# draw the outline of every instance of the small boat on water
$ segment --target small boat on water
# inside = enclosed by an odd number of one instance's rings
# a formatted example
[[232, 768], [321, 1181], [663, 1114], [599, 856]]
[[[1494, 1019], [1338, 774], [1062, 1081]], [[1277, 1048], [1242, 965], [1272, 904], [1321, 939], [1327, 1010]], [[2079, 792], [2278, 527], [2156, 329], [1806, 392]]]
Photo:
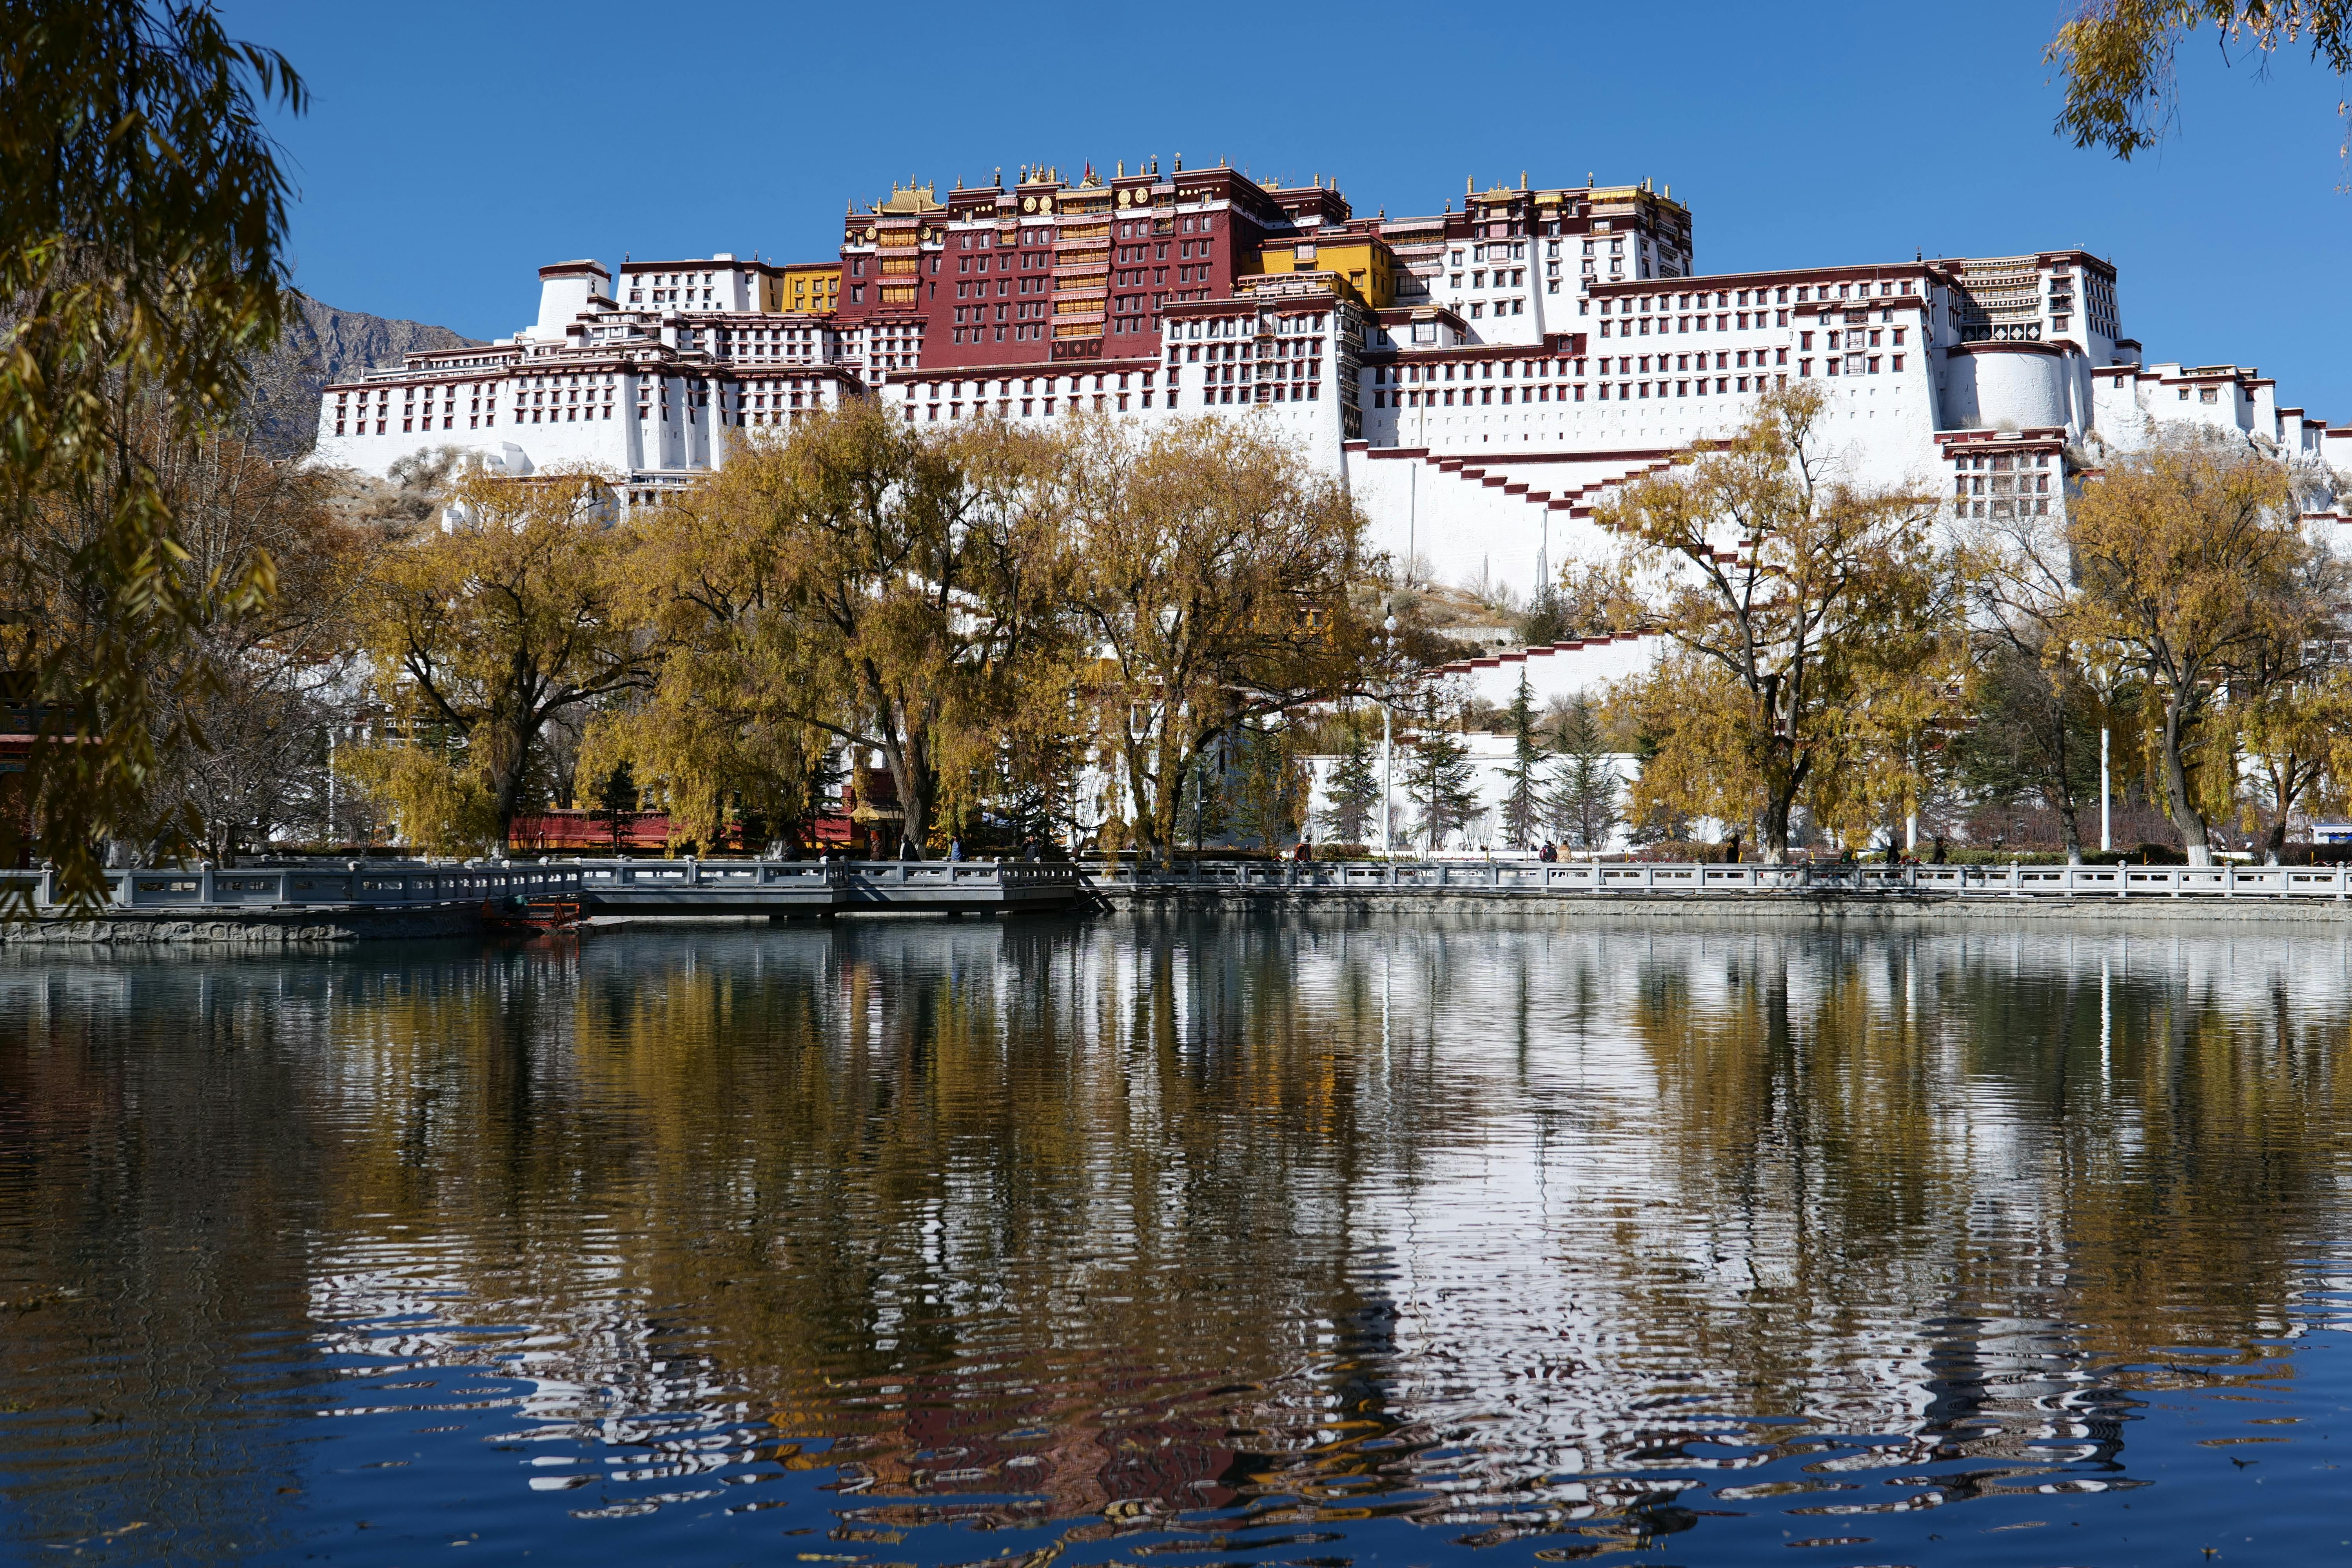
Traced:
[[529, 936], [576, 933], [582, 928], [583, 910], [577, 900], [559, 899], [530, 900], [519, 894], [486, 900], [482, 907], [483, 926], [491, 931]]

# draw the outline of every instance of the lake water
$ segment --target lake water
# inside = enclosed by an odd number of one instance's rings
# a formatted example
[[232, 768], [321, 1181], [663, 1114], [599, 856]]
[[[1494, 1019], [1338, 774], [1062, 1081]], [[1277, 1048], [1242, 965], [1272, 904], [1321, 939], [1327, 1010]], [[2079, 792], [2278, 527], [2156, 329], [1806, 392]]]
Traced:
[[604, 931], [567, 945], [363, 947], [329, 956], [122, 960], [22, 952], [0, 963], [0, 1556], [14, 1562], [496, 1562], [1320, 1568], [1454, 1563], [2083, 1564], [2352, 1560], [2352, 943], [2326, 931], [1833, 933], [1633, 924], [1443, 929], [1423, 919], [1135, 918]]

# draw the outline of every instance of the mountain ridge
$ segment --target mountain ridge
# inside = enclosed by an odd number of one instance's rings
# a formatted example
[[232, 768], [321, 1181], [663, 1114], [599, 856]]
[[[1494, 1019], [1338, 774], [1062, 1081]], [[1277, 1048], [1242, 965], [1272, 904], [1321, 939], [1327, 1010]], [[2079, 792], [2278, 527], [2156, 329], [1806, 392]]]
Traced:
[[257, 437], [267, 445], [290, 457], [308, 452], [315, 443], [321, 392], [331, 383], [355, 377], [372, 366], [398, 363], [405, 353], [479, 346], [483, 343], [438, 325], [341, 309], [293, 290], [294, 306], [277, 345], [256, 364], [247, 417]]

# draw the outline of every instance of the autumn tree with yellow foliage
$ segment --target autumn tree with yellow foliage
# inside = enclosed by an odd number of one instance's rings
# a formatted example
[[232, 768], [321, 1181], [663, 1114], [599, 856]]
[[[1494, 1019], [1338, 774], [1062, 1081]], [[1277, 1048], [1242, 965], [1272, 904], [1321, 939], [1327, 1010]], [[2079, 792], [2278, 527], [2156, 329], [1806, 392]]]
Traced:
[[649, 522], [635, 576], [645, 616], [662, 639], [663, 665], [647, 700], [604, 721], [591, 753], [601, 760], [630, 751], [699, 838], [713, 837], [730, 794], [786, 816], [810, 803], [787, 797], [811, 761], [837, 743], [880, 752], [906, 815], [904, 834], [918, 845], [989, 775], [1034, 706], [1026, 694], [1060, 667], [1070, 624], [1060, 594], [1065, 552], [1062, 454], [1051, 437], [994, 423], [941, 437], [917, 432], [880, 405], [857, 404], [771, 434], [751, 431], [723, 468]]
[[2077, 581], [2058, 624], [2075, 643], [2105, 648], [2148, 693], [2154, 754], [2168, 809], [2192, 865], [2210, 865], [2210, 815], [2228, 808], [2236, 793], [2236, 739], [2225, 710], [2231, 684], [2239, 682], [2267, 746], [2279, 743], [2294, 719], [2279, 706], [2304, 663], [2303, 647], [2326, 633], [2332, 610], [2299, 524], [2289, 470], [2230, 435], [2176, 426], [2147, 451], [2116, 459], [2074, 500], [2067, 530]]
[[1621, 534], [1633, 555], [1643, 617], [1679, 649], [1632, 693], [1653, 753], [1633, 790], [1636, 807], [1743, 823], [1753, 811], [1765, 859], [1786, 860], [1793, 807], [1809, 793], [1818, 815], [1840, 826], [1866, 825], [1915, 787], [1920, 737], [1944, 708], [1963, 660], [1955, 560], [1936, 540], [1934, 499], [1910, 490], [1874, 490], [1848, 482], [1836, 461], [1819, 389], [1805, 383], [1765, 394], [1747, 425], [1727, 441], [1703, 445], [1668, 471], [1633, 481], [1595, 516]]
[[1063, 482], [1072, 510], [1069, 600], [1091, 655], [1080, 667], [1079, 697], [1101, 745], [1121, 771], [1138, 844], [1169, 862], [1179, 840], [1181, 783], [1217, 736], [1365, 687], [1392, 658], [1374, 639], [1372, 601], [1360, 594], [1378, 567], [1363, 548], [1363, 518], [1337, 480], [1315, 472], [1274, 432], [1213, 418], [1171, 422], [1137, 438], [1105, 422], [1082, 422], [1068, 440]]
[[403, 732], [359, 753], [353, 769], [396, 808], [411, 843], [445, 850], [505, 844], [515, 816], [525, 808], [554, 725], [582, 721], [592, 705], [646, 683], [651, 648], [630, 613], [624, 577], [635, 536], [617, 518], [611, 489], [594, 475], [558, 472], [519, 480], [477, 470], [457, 481], [445, 509], [443, 530], [421, 531], [390, 547], [356, 608], [360, 644], [373, 662], [377, 694], [395, 713]]

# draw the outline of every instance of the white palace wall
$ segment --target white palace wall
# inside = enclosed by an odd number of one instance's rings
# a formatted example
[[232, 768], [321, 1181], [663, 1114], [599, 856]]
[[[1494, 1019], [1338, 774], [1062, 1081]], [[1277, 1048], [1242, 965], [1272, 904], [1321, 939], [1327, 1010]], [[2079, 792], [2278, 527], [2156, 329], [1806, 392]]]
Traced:
[[513, 337], [483, 348], [417, 355], [325, 390], [316, 460], [382, 474], [408, 454], [444, 446], [478, 453], [510, 472], [590, 466], [615, 477], [632, 505], [652, 501], [724, 462], [730, 444], [851, 397], [876, 397], [920, 428], [990, 416], [1024, 424], [1095, 410], [1144, 430], [1199, 414], [1253, 419], [1288, 437], [1313, 467], [1341, 478], [1371, 520], [1371, 544], [1429, 579], [1532, 594], [1570, 561], [1600, 559], [1612, 547], [1591, 516], [1613, 488], [1739, 428], [1768, 388], [1811, 383], [1826, 397], [1818, 439], [1844, 479], [1874, 487], [1919, 486], [1986, 517], [2024, 503], [2063, 516], [2068, 479], [2106, 450], [2132, 450], [2165, 420], [2201, 422], [2305, 462], [2346, 468], [2352, 432], [2278, 403], [2273, 384], [2248, 368], [2141, 363], [2137, 344], [2083, 304], [2113, 273], [2081, 252], [2032, 257], [1652, 279], [1582, 279], [1575, 295], [1539, 295], [1535, 315], [1482, 326], [1443, 307], [1376, 313], [1303, 279], [1180, 308], [1207, 327], [1201, 344], [1170, 326], [1166, 358], [977, 373], [922, 370], [917, 342], [900, 337], [884, 371], [869, 372], [863, 334], [832, 332], [815, 316], [760, 314], [731, 257], [704, 264], [730, 280], [709, 309], [618, 307], [598, 263], [571, 261], [542, 269], [539, 319]]

